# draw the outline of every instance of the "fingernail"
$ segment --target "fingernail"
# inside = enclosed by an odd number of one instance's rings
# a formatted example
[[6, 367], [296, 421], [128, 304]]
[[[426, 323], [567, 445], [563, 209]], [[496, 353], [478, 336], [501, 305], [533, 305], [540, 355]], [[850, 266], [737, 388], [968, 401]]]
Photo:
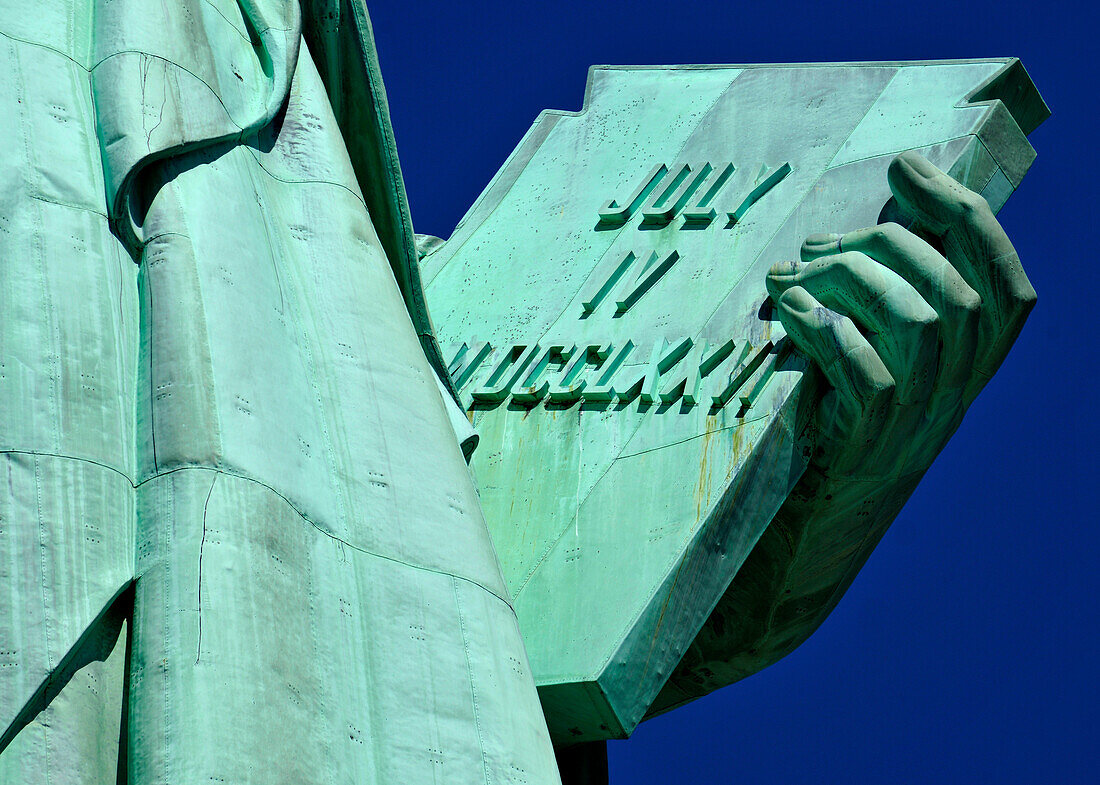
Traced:
[[896, 157], [888, 169], [888, 179], [892, 190], [905, 210], [914, 213], [920, 226], [939, 235], [946, 227], [952, 217], [951, 198], [955, 190], [955, 181], [918, 154], [908, 151]]
[[768, 275], [772, 277], [788, 277], [798, 274], [804, 266], [802, 262], [792, 260], [788, 261], [782, 261], [775, 264], [768, 270]]
[[801, 250], [802, 260], [809, 261], [819, 256], [840, 252], [841, 235], [833, 233], [820, 233], [808, 236], [804, 241]]

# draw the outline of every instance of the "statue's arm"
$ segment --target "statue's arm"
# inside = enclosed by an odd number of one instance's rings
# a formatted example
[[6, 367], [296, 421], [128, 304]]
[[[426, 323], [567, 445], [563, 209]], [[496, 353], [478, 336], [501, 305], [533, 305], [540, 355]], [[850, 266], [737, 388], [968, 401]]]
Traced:
[[813, 236], [803, 244], [801, 261], [779, 264], [769, 273], [768, 286], [783, 325], [795, 345], [813, 361], [823, 382], [813, 424], [811, 465], [744, 564], [655, 705], [658, 712], [768, 666], [803, 642], [831, 611], [932, 462], [959, 425], [966, 410], [1003, 361], [1037, 299], [1013, 246], [985, 201], [915, 154], [904, 154], [890, 166], [890, 186], [904, 214], [912, 217], [911, 230], [892, 223], [845, 234]]

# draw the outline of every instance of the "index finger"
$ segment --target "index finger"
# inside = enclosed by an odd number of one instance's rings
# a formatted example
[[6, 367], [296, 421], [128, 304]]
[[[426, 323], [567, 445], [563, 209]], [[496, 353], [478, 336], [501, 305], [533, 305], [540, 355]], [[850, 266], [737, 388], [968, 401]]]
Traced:
[[900, 154], [891, 164], [889, 170], [889, 183], [901, 207], [916, 218], [921, 227], [942, 239], [947, 258], [967, 283], [978, 293], [982, 300], [975, 368], [986, 377], [996, 370], [1019, 333], [1036, 299], [1035, 291], [1025, 273], [1015, 249], [984, 198], [963, 186], [915, 152]]

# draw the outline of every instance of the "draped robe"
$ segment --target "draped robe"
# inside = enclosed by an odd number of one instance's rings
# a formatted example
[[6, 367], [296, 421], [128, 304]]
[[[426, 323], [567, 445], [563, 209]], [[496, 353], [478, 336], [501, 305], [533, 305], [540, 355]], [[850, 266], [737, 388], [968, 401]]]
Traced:
[[421, 294], [409, 217], [365, 5], [361, 0], [50, 0], [35, 4], [0, 2], [0, 399], [0, 732], [0, 783], [267, 783], [558, 782], [553, 753], [510, 602], [455, 432], [450, 393]]

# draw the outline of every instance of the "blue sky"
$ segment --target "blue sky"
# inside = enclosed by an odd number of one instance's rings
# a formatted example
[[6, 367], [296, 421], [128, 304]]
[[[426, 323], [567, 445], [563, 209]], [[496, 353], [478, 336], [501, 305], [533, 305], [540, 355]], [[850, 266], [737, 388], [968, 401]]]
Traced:
[[1054, 114], [1031, 138], [1039, 159], [1000, 215], [1039, 294], [1039, 303], [1013, 351], [840, 604], [819, 631], [795, 653], [760, 674], [639, 727], [632, 739], [609, 745], [612, 783], [1002, 783], [1091, 782], [1100, 763], [1098, 748], [1097, 610], [1100, 521], [1095, 501], [1097, 348], [1093, 330], [1097, 296], [1094, 118], [1096, 11], [1084, 3], [1033, 2], [817, 3], [602, 2], [377, 2], [370, 3], [416, 230], [446, 237], [542, 108], [579, 109], [589, 64], [636, 64], [885, 60], [1020, 56]]

